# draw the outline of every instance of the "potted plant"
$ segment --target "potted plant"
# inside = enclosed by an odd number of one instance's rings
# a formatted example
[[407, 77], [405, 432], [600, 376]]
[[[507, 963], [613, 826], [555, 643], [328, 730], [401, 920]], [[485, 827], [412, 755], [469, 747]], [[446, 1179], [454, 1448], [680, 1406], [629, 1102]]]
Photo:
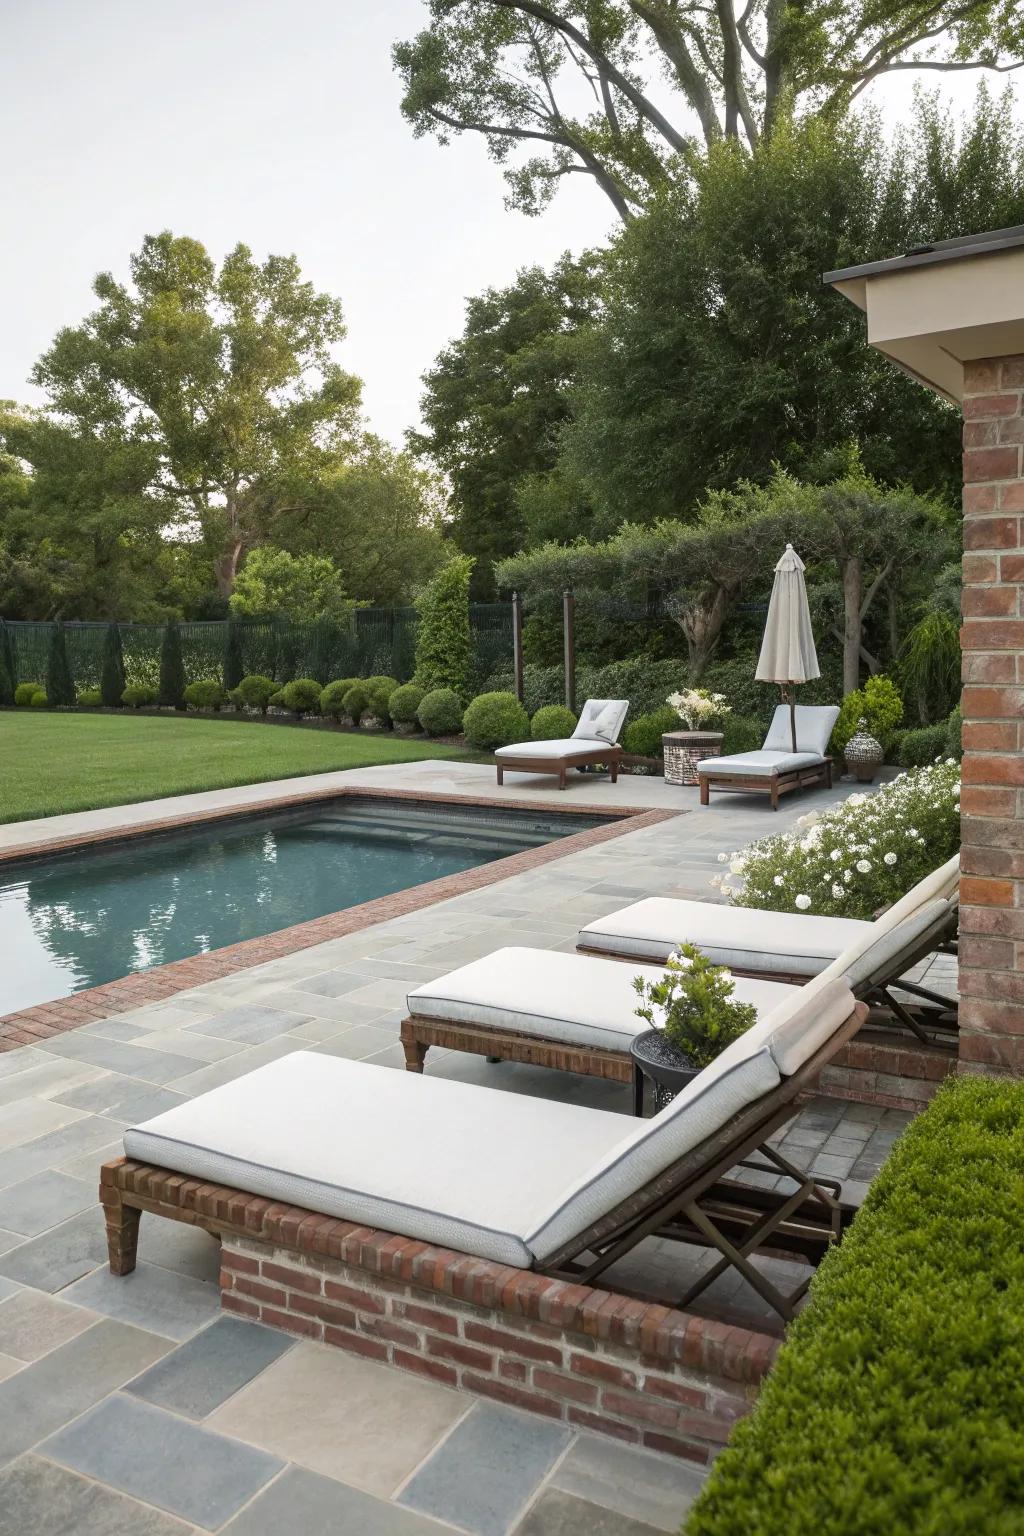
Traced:
[[679, 785], [697, 785], [697, 764], [706, 758], [720, 756], [723, 732], [710, 728], [731, 711], [724, 695], [702, 688], [691, 688], [669, 695], [666, 702], [678, 715], [686, 730], [666, 733], [662, 739], [664, 754], [664, 775], [667, 782]]
[[692, 944], [683, 943], [668, 957], [664, 977], [655, 983], [636, 975], [633, 984], [641, 1003], [634, 1012], [651, 1027], [634, 1041], [633, 1059], [657, 1086], [659, 1108], [756, 1022], [755, 1006], [734, 1001], [735, 984], [728, 969], [713, 962]]

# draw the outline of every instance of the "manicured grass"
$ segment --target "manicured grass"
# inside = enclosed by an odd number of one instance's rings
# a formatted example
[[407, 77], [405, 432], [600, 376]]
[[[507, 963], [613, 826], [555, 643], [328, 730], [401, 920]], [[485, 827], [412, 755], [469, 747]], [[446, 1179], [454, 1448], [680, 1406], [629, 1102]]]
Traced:
[[100, 715], [6, 711], [0, 713], [0, 823], [146, 800], [173, 795], [343, 769], [462, 755], [459, 749], [416, 738], [351, 733], [240, 721], [179, 717]]

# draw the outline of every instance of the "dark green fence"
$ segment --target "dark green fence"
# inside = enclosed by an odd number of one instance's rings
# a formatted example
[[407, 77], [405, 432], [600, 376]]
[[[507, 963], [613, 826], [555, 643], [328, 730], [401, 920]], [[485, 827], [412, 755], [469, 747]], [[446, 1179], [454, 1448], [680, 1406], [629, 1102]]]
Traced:
[[[245, 672], [269, 676], [280, 682], [309, 676], [323, 683], [342, 677], [384, 675], [406, 681], [413, 675], [418, 614], [412, 607], [397, 609], [360, 609], [349, 624], [237, 621]], [[499, 603], [471, 605], [470, 619], [473, 642], [473, 692], [480, 690], [493, 670], [512, 663], [512, 606]], [[227, 621], [180, 622], [179, 627], [187, 682], [221, 677]], [[65, 622], [66, 649], [77, 689], [99, 687], [106, 622]], [[163, 626], [159, 624], [119, 624], [127, 682], [157, 685]], [[49, 622], [6, 621], [15, 660], [15, 682], [43, 682], [53, 625]]]

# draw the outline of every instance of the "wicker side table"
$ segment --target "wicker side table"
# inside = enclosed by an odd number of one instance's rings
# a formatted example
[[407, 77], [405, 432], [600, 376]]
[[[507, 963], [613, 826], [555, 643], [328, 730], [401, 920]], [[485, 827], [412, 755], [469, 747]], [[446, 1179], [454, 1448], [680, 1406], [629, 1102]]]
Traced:
[[664, 758], [664, 778], [669, 784], [694, 786], [698, 783], [697, 764], [708, 758], [721, 756], [723, 738], [722, 732], [681, 730], [663, 734], [662, 739]]

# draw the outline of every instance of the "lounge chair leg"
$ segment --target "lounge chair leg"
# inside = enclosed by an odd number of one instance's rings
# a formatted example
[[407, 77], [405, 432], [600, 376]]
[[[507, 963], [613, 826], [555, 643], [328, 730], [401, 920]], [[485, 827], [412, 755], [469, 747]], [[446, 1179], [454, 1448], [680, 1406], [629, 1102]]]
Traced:
[[618, 760], [613, 760], [610, 765], [610, 775], [612, 784], [616, 784], [618, 775]]
[[779, 808], [779, 790], [777, 778], [773, 777], [770, 784], [771, 807], [776, 813]]
[[707, 778], [701, 776], [699, 782], [700, 804], [706, 807], [709, 803], [709, 798], [710, 784]]
[[498, 786], [503, 786], [503, 769], [499, 764], [497, 767], [497, 782]]
[[566, 769], [564, 765], [559, 767], [559, 782], [558, 784], [559, 790], [565, 790], [567, 787]]
[[136, 1269], [137, 1250], [141, 1210], [124, 1204], [119, 1191], [109, 1191], [116, 1198], [103, 1201], [110, 1271], [115, 1275], [126, 1276]]
[[427, 1044], [415, 1039], [402, 1037], [402, 1041], [405, 1057], [406, 1070], [412, 1072], [423, 1073], [426, 1053], [429, 1048]]

